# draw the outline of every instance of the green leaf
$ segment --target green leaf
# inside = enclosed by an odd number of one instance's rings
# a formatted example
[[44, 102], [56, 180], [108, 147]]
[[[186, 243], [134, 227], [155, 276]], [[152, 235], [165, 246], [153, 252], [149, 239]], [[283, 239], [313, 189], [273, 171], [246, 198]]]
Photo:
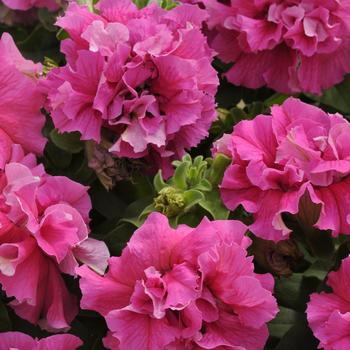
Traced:
[[186, 190], [187, 188], [187, 183], [186, 178], [187, 180], [187, 175], [190, 164], [189, 162], [185, 161], [181, 163], [180, 164], [175, 170], [174, 176], [173, 176], [172, 180], [174, 184], [175, 187], [182, 190]]
[[127, 219], [129, 218], [124, 219], [124, 221], [127, 221], [134, 224], [135, 226], [140, 227], [144, 221], [148, 216], [150, 213], [156, 211], [154, 204], [153, 202], [152, 204], [148, 205], [137, 218]]
[[175, 1], [171, 0], [158, 0], [159, 3], [162, 8], [166, 10], [170, 10], [176, 7], [177, 5], [177, 3]]
[[69, 36], [68, 32], [67, 32], [62, 28], [57, 32], [56, 37], [59, 41], [65, 40], [65, 39], [69, 38]]
[[94, 0], [76, 0], [78, 4], [83, 5], [87, 5], [88, 8], [90, 12], [94, 12], [94, 2], [95, 4]]
[[199, 191], [206, 192], [211, 191], [212, 189], [212, 185], [208, 180], [204, 179], [202, 179], [197, 185], [192, 188], [195, 189]]
[[[146, 197], [142, 197], [135, 201], [130, 204], [126, 209], [123, 215], [123, 219], [121, 219], [121, 222], [128, 222], [132, 224], [137, 227], [139, 227], [143, 222], [146, 218], [149, 213], [149, 211], [152, 207], [153, 205], [153, 201], [152, 203], [153, 197], [151, 196], [144, 196]], [[148, 213], [145, 213], [147, 209]]]
[[255, 101], [257, 102], [253, 102], [247, 106], [248, 113], [248, 117], [252, 118], [258, 115], [263, 113], [265, 109], [263, 102], [259, 101]]
[[282, 307], [278, 308], [280, 310], [277, 316], [268, 324], [269, 332], [270, 336], [277, 338], [282, 338], [293, 325], [303, 319], [303, 314], [294, 310], [288, 308]]
[[84, 154], [80, 154], [75, 157], [73, 157], [73, 160], [70, 166], [67, 170], [66, 176], [70, 177], [73, 180], [82, 184], [87, 185], [91, 185], [96, 179], [96, 175], [94, 171], [88, 166], [88, 161]]
[[149, 4], [150, 0], [133, 0], [136, 6], [140, 9], [144, 8], [145, 7]]
[[121, 222], [118, 226], [107, 234], [104, 238], [104, 240], [108, 247], [112, 256], [118, 256], [121, 254], [122, 250], [125, 246], [136, 229], [134, 225], [132, 225], [129, 223], [125, 222]]
[[224, 206], [221, 200], [219, 192], [217, 190], [213, 190], [205, 195], [205, 198], [201, 201], [199, 203], [200, 206], [207, 211], [211, 215], [214, 220], [224, 220], [228, 219], [229, 215], [230, 212]]
[[16, 43], [23, 56], [36, 62], [38, 61], [42, 62], [44, 59], [44, 57], [49, 57], [53, 59], [58, 62], [62, 59], [63, 56], [60, 52], [59, 47], [59, 43], [57, 40], [55, 32], [50, 32], [44, 29], [42, 25], [38, 24], [30, 34], [23, 40]]
[[56, 146], [51, 142], [48, 142], [45, 147], [44, 152], [44, 160], [45, 168], [48, 168], [54, 171], [51, 171], [51, 173], [56, 171], [60, 169], [66, 169], [71, 164], [72, 160], [72, 154], [65, 151], [61, 149]]
[[[231, 129], [234, 124], [236, 124], [242, 120], [249, 119], [249, 117], [243, 109], [236, 107], [234, 107], [230, 109], [230, 115], [232, 115], [232, 122]], [[228, 124], [227, 127], [229, 126]]]
[[53, 129], [50, 133], [50, 137], [52, 141], [56, 146], [65, 151], [71, 153], [78, 153], [83, 150], [84, 146], [84, 144], [80, 139], [80, 133], [76, 132], [70, 133], [65, 132], [63, 133], [59, 133], [57, 129]]
[[310, 228], [305, 230], [304, 235], [305, 233], [305, 241], [314, 256], [321, 259], [331, 259], [334, 253], [335, 247], [333, 238], [330, 231], [325, 231], [314, 228]]
[[47, 10], [49, 9], [43, 8], [39, 8], [37, 14], [38, 12], [38, 17], [40, 22], [45, 29], [51, 32], [56, 32], [57, 28], [54, 24], [56, 22], [57, 16], [54, 12]]
[[295, 273], [290, 277], [281, 277], [276, 280], [275, 287], [275, 294], [277, 298], [279, 305], [303, 312], [304, 312], [306, 308], [306, 304], [309, 299], [309, 295], [317, 289], [321, 282], [318, 278], [314, 277], [306, 277], [301, 273]]
[[328, 273], [331, 269], [333, 264], [333, 260], [318, 260], [309, 267], [303, 274], [306, 277], [315, 277], [322, 281], [325, 279]]
[[12, 330], [11, 329], [11, 321], [5, 304], [0, 298], [0, 332], [4, 332]]
[[318, 341], [314, 337], [308, 325], [305, 316], [293, 325], [278, 344], [275, 350], [317, 350]]
[[338, 111], [342, 112], [344, 114], [350, 114], [350, 102], [349, 98], [350, 92], [350, 75], [348, 75], [342, 83], [335, 86], [325, 91], [323, 95], [319, 96], [308, 94], [307, 96], [315, 101], [319, 102], [323, 104], [331, 107]]
[[178, 226], [180, 224], [185, 224], [191, 227], [197, 227], [202, 219], [202, 217], [196, 212], [188, 212], [190, 213], [185, 213], [185, 214], [178, 217], [176, 217], [176, 224], [173, 223], [175, 222], [169, 221], [173, 224], [170, 226], [174, 227]]
[[166, 187], [167, 185], [164, 181], [163, 179], [161, 169], [155, 176], [153, 182], [153, 184], [155, 188], [156, 192], [158, 192], [159, 193], [162, 189]]
[[214, 185], [216, 185], [220, 183], [223, 177], [225, 171], [228, 166], [231, 162], [231, 159], [223, 154], [217, 154], [213, 161], [209, 171], [209, 173], [208, 177], [210, 182]]
[[120, 199], [112, 192], [109, 192], [99, 183], [93, 186], [89, 192], [92, 200], [93, 208], [95, 209], [102, 215], [106, 218], [109, 219], [117, 217], [122, 217], [126, 208], [126, 204]]
[[280, 93], [276, 93], [270, 97], [266, 100], [265, 99], [264, 104], [266, 107], [270, 107], [277, 104], [278, 105], [280, 105], [290, 96], [285, 94]]
[[188, 190], [183, 193], [183, 197], [185, 201], [185, 207], [184, 209], [185, 211], [192, 207], [204, 199], [204, 194], [199, 191], [195, 190], [191, 189], [193, 190]]

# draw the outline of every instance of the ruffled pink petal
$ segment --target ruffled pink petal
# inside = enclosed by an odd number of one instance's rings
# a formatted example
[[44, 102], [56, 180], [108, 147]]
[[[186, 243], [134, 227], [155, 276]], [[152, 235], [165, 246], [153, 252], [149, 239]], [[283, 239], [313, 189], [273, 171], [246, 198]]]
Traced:
[[69, 334], [65, 334], [63, 335], [54, 335], [46, 338], [39, 341], [38, 349], [36, 350], [53, 350], [51, 349], [60, 350], [75, 350], [82, 345], [83, 345], [83, 342], [77, 337]]
[[57, 261], [58, 264], [63, 260], [71, 249], [80, 242], [86, 239], [88, 235], [88, 228], [77, 210], [65, 204], [57, 204], [47, 208], [43, 214], [40, 224], [40, 228], [34, 235], [41, 249], [47, 254], [54, 257]]
[[310, 300], [308, 304], [307, 311], [307, 318], [310, 326], [314, 333], [317, 335], [319, 331], [324, 327], [331, 314], [336, 310], [340, 310], [340, 312], [344, 313], [348, 311], [350, 306], [349, 302], [334, 294], [328, 294], [323, 292], [319, 294], [314, 293], [310, 296]]
[[336, 54], [322, 54], [311, 57], [302, 57], [300, 68], [297, 73], [301, 88], [305, 91], [309, 91], [316, 94], [320, 94], [322, 90], [330, 87], [342, 81], [346, 73], [350, 71], [350, 51], [347, 43], [343, 48], [337, 51]]
[[74, 2], [70, 2], [70, 3], [63, 17], [59, 17], [56, 24], [65, 29], [69, 34], [72, 39], [82, 45], [86, 45], [84, 40], [81, 37], [81, 35], [86, 28], [95, 20], [100, 19], [97, 15], [90, 12], [86, 6], [80, 6]]
[[88, 187], [82, 185], [69, 179], [69, 178], [61, 176], [50, 176], [45, 178], [45, 182], [40, 187], [37, 193], [37, 201], [41, 207], [46, 208], [52, 205], [59, 203], [65, 203], [73, 207], [81, 214], [87, 224], [89, 221], [89, 212], [91, 209], [91, 200], [87, 192]]
[[[116, 279], [110, 274], [108, 274], [104, 277], [102, 277], [88, 268], [87, 266], [83, 266], [77, 269], [77, 273], [81, 277], [80, 281], [80, 285], [83, 295], [81, 302], [81, 307], [84, 309], [89, 309], [97, 311], [103, 315], [107, 315], [110, 311], [122, 308], [128, 305], [133, 290], [133, 286], [127, 285], [121, 280]], [[111, 264], [119, 258], [111, 258], [110, 263]]]
[[125, 310], [113, 311], [108, 314], [106, 318], [109, 329], [113, 332], [113, 335], [120, 341], [119, 350], [133, 349], [156, 350], [162, 350], [169, 344], [179, 335], [179, 331], [177, 329], [170, 326], [165, 319], [160, 320], [152, 318], [147, 315], [139, 314]]
[[74, 249], [74, 254], [75, 258], [95, 271], [100, 274], [104, 273], [108, 265], [108, 260], [110, 257], [109, 251], [105, 243], [101, 241], [89, 238], [82, 242], [76, 247]]
[[192, 269], [184, 263], [183, 264], [175, 265], [170, 272], [166, 273], [164, 277], [165, 282], [167, 287], [167, 294], [165, 302], [164, 308], [169, 308], [175, 310], [175, 309], [179, 310], [183, 309], [187, 306], [199, 296], [200, 291], [198, 287], [199, 277], [197, 273]]
[[347, 195], [347, 192], [350, 185], [350, 178], [347, 178], [342, 181], [331, 185], [327, 187], [321, 187], [314, 190], [317, 196], [323, 204], [322, 211], [321, 209], [320, 217], [315, 226], [323, 230], [332, 230], [333, 235], [336, 236], [341, 233], [344, 234], [350, 232], [350, 224], [348, 207], [350, 199]]
[[179, 242], [183, 235], [170, 227], [167, 219], [164, 215], [154, 212], [149, 215], [143, 226], [136, 231], [135, 232], [128, 244], [128, 248], [130, 252], [139, 262], [139, 264], [146, 266], [153, 266], [158, 270], [165, 270], [169, 269], [171, 262], [169, 259], [171, 253], [177, 242]]
[[37, 348], [37, 341], [33, 339], [29, 336], [23, 333], [17, 332], [3, 332], [5, 333], [0, 333], [0, 350], [18, 349], [25, 350], [36, 350]]
[[245, 349], [246, 350], [262, 350], [268, 338], [268, 331], [266, 326], [264, 326], [259, 329], [245, 328], [239, 321], [236, 315], [223, 311], [220, 312], [219, 320], [215, 322], [206, 324], [206, 331], [201, 339], [195, 342], [202, 348], [207, 349], [214, 349], [222, 347], [223, 349], [227, 347], [237, 350]]
[[44, 96], [38, 91], [37, 81], [34, 75], [38, 70], [32, 62], [24, 60], [16, 48], [10, 35], [5, 32], [0, 41], [0, 63], [3, 68], [0, 73], [0, 123], [1, 127], [11, 138], [15, 142], [22, 145], [26, 151], [42, 154], [46, 141], [41, 132], [44, 125], [45, 119], [39, 110], [43, 107], [44, 101]]

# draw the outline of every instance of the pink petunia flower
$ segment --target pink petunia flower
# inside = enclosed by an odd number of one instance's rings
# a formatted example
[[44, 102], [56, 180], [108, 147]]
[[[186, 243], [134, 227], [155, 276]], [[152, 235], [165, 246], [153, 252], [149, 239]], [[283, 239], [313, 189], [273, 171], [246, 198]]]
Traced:
[[61, 335], [55, 335], [39, 340], [34, 339], [27, 335], [23, 333], [17, 332], [7, 332], [3, 333], [0, 333], [0, 350], [7, 350], [11, 349], [16, 350], [75, 350], [82, 345], [82, 341], [77, 337], [69, 334]]
[[85, 266], [79, 268], [78, 273], [81, 277], [80, 284], [83, 296], [80, 307], [97, 311], [105, 317], [110, 332], [105, 339], [105, 345], [113, 350], [136, 349], [152, 350], [177, 349], [199, 349], [236, 348], [251, 350], [263, 349], [268, 336], [266, 323], [274, 317], [277, 312], [276, 302], [271, 292], [273, 288], [273, 280], [271, 275], [256, 275], [253, 270], [252, 258], [247, 256], [246, 248], [250, 243], [250, 239], [244, 236], [246, 229], [245, 225], [237, 221], [209, 221], [205, 218], [196, 229], [181, 224], [176, 230], [171, 228], [166, 217], [159, 213], [152, 213], [141, 228], [136, 231], [120, 257], [114, 257], [109, 260], [109, 271], [103, 278]]
[[112, 135], [112, 145], [110, 152], [120, 157], [147, 158], [150, 165], [157, 169], [162, 168], [168, 176], [172, 171], [170, 161], [180, 158], [186, 149], [196, 145], [208, 134], [208, 130], [215, 116], [215, 96], [218, 84], [218, 78], [211, 64], [213, 53], [209, 48], [200, 28], [202, 23], [206, 18], [206, 12], [193, 5], [181, 5], [169, 11], [164, 10], [154, 3], [139, 11], [131, 0], [102, 0], [98, 3], [99, 15], [89, 12], [87, 8], [73, 3], [69, 6], [64, 16], [58, 19], [57, 24], [69, 33], [70, 38], [63, 41], [61, 48], [68, 62], [66, 66], [52, 70], [43, 84], [43, 90], [48, 94], [48, 106], [55, 125], [61, 132], [79, 131], [83, 140], [91, 139], [100, 142], [102, 129], [108, 129]]
[[42, 8], [44, 7], [52, 11], [58, 10], [60, 8], [61, 2], [60, 0], [2, 0], [3, 3], [10, 8], [16, 10], [21, 10], [23, 11], [28, 10], [34, 7], [38, 8]]
[[319, 348], [326, 350], [344, 350], [350, 348], [350, 295], [349, 291], [350, 275], [350, 256], [342, 261], [340, 269], [336, 272], [329, 273], [327, 284], [333, 289], [333, 293], [329, 293], [321, 292], [320, 294], [312, 293], [307, 309], [307, 316], [309, 324], [316, 338], [320, 340]]
[[214, 142], [213, 145], [211, 152], [213, 157], [214, 157], [219, 153], [223, 154], [231, 158], [233, 150], [232, 149], [232, 138], [230, 134], [224, 134], [221, 138]]
[[322, 90], [330, 87], [342, 81], [345, 75], [350, 72], [350, 0], [344, 0], [290, 0], [286, 1], [274, 0], [229, 0], [225, 1], [213, 0], [202, 0], [210, 16], [207, 23], [214, 35], [211, 45], [219, 54], [219, 58], [226, 63], [234, 62], [233, 66], [225, 75], [228, 80], [234, 84], [241, 85], [251, 88], [258, 88], [265, 85], [278, 91], [287, 93], [303, 91], [319, 94]]
[[41, 132], [45, 122], [44, 117], [40, 111], [44, 104], [44, 98], [38, 89], [38, 81], [37, 77], [41, 70], [41, 65], [24, 59], [18, 50], [12, 38], [7, 32], [1, 35], [0, 44], [0, 63], [1, 67], [0, 74], [0, 128], [12, 139], [13, 143], [20, 144], [26, 152], [33, 152], [37, 154], [42, 154], [46, 141]]
[[255, 223], [249, 227], [253, 233], [262, 238], [276, 241], [288, 238], [290, 231], [282, 219], [282, 213], [297, 214], [314, 221], [315, 227], [324, 230], [331, 230], [335, 237], [340, 233], [350, 234], [350, 198], [348, 194], [350, 189], [350, 150], [349, 146], [350, 124], [340, 114], [328, 114], [316, 107], [306, 104], [295, 98], [289, 98], [280, 106], [272, 106], [271, 115], [260, 115], [250, 121], [243, 121], [236, 125], [232, 134], [232, 163], [226, 170], [221, 186], [221, 196], [227, 208], [233, 210], [241, 204], [247, 211], [254, 214]]
[[68, 291], [61, 273], [76, 276], [76, 269], [79, 265], [77, 261], [87, 264], [100, 274], [104, 273], [109, 255], [107, 248], [103, 242], [88, 238], [88, 214], [91, 206], [86, 187], [60, 176], [51, 176], [45, 173], [42, 165], [37, 165], [34, 154], [25, 155], [21, 147], [10, 143], [5, 133], [0, 132], [0, 154], [7, 156], [0, 161], [0, 283], [7, 296], [15, 298], [9, 304], [19, 316], [50, 331], [66, 330], [78, 311], [75, 297]]

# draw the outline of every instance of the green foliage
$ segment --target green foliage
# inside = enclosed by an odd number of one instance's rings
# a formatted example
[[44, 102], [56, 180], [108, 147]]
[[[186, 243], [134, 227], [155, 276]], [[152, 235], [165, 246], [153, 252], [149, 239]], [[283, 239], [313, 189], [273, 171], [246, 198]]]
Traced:
[[230, 159], [221, 154], [217, 155], [215, 159], [208, 158], [204, 160], [202, 156], [198, 156], [193, 159], [188, 153], [181, 161], [174, 161], [173, 164], [175, 168], [174, 175], [166, 181], [163, 178], [160, 170], [154, 178], [153, 184], [156, 194], [153, 200], [142, 212], [137, 221], [133, 221], [139, 226], [152, 211], [159, 211], [167, 216], [174, 227], [180, 222], [190, 224], [194, 222], [192, 214], [196, 213], [199, 220], [203, 215], [202, 212], [213, 219], [227, 219], [230, 213], [222, 204], [218, 190], [218, 185], [222, 178], [224, 171], [230, 162]]
[[3, 332], [10, 331], [12, 327], [11, 321], [7, 310], [6, 305], [0, 297], [0, 332]]
[[53, 129], [50, 133], [50, 138], [53, 143], [59, 148], [64, 151], [71, 153], [78, 153], [82, 151], [84, 147], [84, 143], [80, 141], [80, 133], [76, 132], [72, 133], [60, 133], [56, 130], [58, 129]]
[[77, 3], [82, 5], [86, 5], [91, 12], [94, 12], [94, 4], [98, 2], [94, 0], [76, 0]]
[[153, 2], [155, 2], [159, 4], [162, 8], [166, 10], [170, 10], [175, 7], [177, 6], [177, 2], [173, 0], [133, 0], [133, 1], [139, 9], [146, 7], [149, 4]]
[[350, 91], [350, 75], [348, 75], [343, 82], [325, 91], [323, 95], [319, 96], [311, 95], [306, 95], [311, 99], [327, 107], [330, 107], [333, 111], [337, 111], [346, 115], [350, 115], [350, 101], [349, 97]]

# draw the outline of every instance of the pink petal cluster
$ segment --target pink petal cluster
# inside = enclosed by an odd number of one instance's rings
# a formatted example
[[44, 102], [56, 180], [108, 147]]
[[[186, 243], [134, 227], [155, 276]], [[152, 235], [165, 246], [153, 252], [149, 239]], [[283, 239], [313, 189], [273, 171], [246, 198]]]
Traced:
[[251, 88], [258, 88], [265, 85], [278, 91], [286, 93], [304, 91], [318, 94], [323, 90], [342, 81], [345, 75], [350, 72], [350, 0], [250, 0], [229, 0], [225, 1], [213, 0], [202, 0], [210, 16], [207, 23], [213, 34], [212, 46], [219, 54], [219, 58], [226, 63], [234, 62], [233, 67], [225, 74], [227, 79], [234, 84], [241, 85]]
[[350, 278], [350, 256], [342, 261], [340, 269], [336, 272], [331, 272], [328, 277], [327, 283], [332, 289], [334, 293], [328, 293], [322, 292], [319, 294], [312, 294], [307, 310], [307, 316], [309, 324], [314, 334], [320, 341], [319, 348], [326, 350], [345, 350], [350, 348], [350, 294], [349, 290]]
[[[259, 115], [254, 120], [242, 121], [234, 127], [232, 135], [232, 163], [226, 170], [221, 186], [221, 196], [227, 208], [233, 210], [241, 204], [247, 211], [254, 214], [255, 222], [249, 229], [259, 237], [276, 241], [287, 238], [290, 231], [283, 221], [281, 213], [301, 214], [305, 217], [312, 217], [316, 205], [321, 206], [320, 214], [315, 218], [315, 226], [322, 230], [331, 230], [335, 237], [340, 233], [350, 234], [350, 154], [349, 138], [350, 134], [350, 123], [339, 114], [327, 114], [320, 109], [294, 98], [289, 98], [280, 106], [276, 105], [271, 108], [271, 115]], [[298, 207], [303, 196], [304, 203], [302, 211]]]
[[75, 336], [69, 334], [61, 335], [55, 335], [39, 340], [34, 339], [27, 335], [23, 333], [17, 332], [7, 332], [3, 333], [0, 333], [0, 350], [7, 350], [11, 349], [16, 350], [75, 350], [82, 345], [82, 341]]
[[82, 293], [81, 308], [97, 311], [105, 317], [110, 331], [109, 335], [105, 339], [105, 346], [114, 350], [137, 349], [149, 350], [180, 349], [226, 349], [258, 350], [263, 348], [268, 336], [266, 323], [274, 317], [277, 312], [276, 302], [271, 292], [273, 288], [273, 279], [271, 275], [256, 275], [253, 270], [252, 258], [247, 256], [246, 248], [250, 243], [250, 239], [244, 236], [246, 229], [245, 225], [237, 221], [209, 221], [205, 218], [196, 229], [181, 224], [176, 230], [171, 228], [166, 217], [159, 213], [152, 213], [141, 228], [136, 231], [120, 257], [114, 257], [109, 260], [109, 271], [103, 278], [85, 266], [79, 268], [80, 282]]
[[72, 181], [65, 177], [47, 175], [41, 165], [37, 165], [34, 154], [25, 154], [20, 145], [11, 143], [7, 135], [0, 130], [0, 283], [7, 296], [15, 298], [9, 304], [19, 316], [48, 330], [66, 330], [77, 313], [76, 299], [68, 290], [62, 277], [62, 273], [76, 276], [78, 261], [89, 265], [99, 273], [103, 273], [107, 265], [108, 251], [104, 243], [88, 238], [88, 215], [91, 205], [86, 187]]
[[38, 8], [42, 8], [44, 7], [52, 11], [57, 10], [60, 8], [60, 0], [2, 0], [3, 3], [8, 7], [15, 10], [21, 10], [23, 11], [28, 10], [34, 7]]
[[[39, 91], [37, 78], [41, 70], [41, 66], [23, 58], [17, 48], [12, 38], [7, 32], [1, 35], [0, 44], [0, 128], [14, 143], [21, 144], [25, 151], [38, 154], [42, 154], [46, 141], [41, 132], [45, 122], [44, 116], [39, 112], [44, 103], [44, 97]], [[5, 157], [4, 154], [0, 154], [0, 159]]]
[[66, 55], [67, 65], [51, 71], [43, 87], [48, 95], [48, 104], [55, 126], [61, 131], [80, 131], [82, 139], [100, 141], [102, 129], [109, 129], [113, 136], [111, 152], [119, 157], [148, 158], [150, 164], [163, 169], [167, 174], [172, 171], [169, 161], [180, 158], [184, 154], [184, 150], [196, 145], [208, 134], [208, 130], [216, 114], [214, 97], [218, 86], [217, 74], [211, 65], [213, 53], [208, 47], [205, 38], [200, 29], [202, 23], [206, 18], [206, 12], [193, 5], [180, 5], [170, 11], [165, 11], [154, 3], [139, 11], [131, 0], [101, 0], [97, 5], [100, 14], [92, 14], [86, 7], [71, 3], [64, 16], [58, 19], [57, 24], [69, 33], [70, 37], [62, 42], [61, 50]]
[[232, 145], [232, 138], [230, 134], [224, 134], [221, 138], [214, 142], [213, 141], [213, 146], [211, 151], [212, 153], [213, 158], [214, 157], [219, 153], [223, 154], [229, 157], [231, 157], [233, 152]]

